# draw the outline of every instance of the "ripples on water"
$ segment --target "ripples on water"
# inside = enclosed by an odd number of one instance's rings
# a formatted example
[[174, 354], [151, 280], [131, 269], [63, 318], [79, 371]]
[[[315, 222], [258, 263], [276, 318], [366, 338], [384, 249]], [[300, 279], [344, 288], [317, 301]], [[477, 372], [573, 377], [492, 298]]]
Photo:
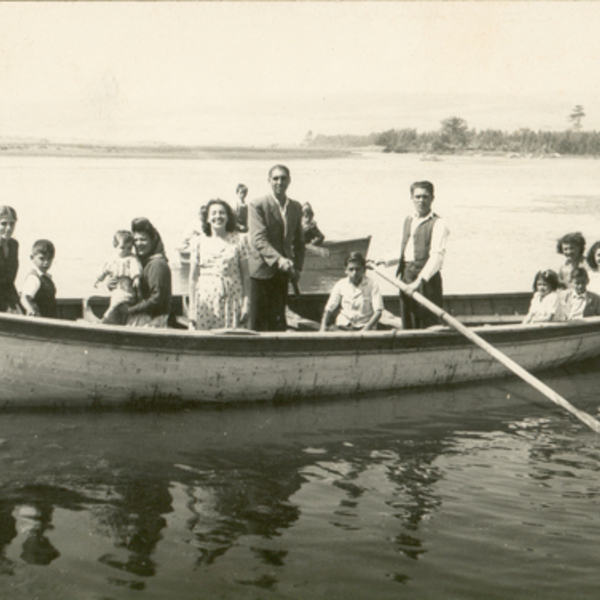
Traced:
[[[215, 599], [398, 599], [597, 599], [599, 584], [599, 438], [516, 381], [359, 399], [157, 414], [68, 412], [0, 413], [0, 596], [1, 600]], [[292, 197], [313, 202], [321, 228], [333, 239], [372, 234], [374, 256], [397, 253], [399, 219], [409, 209], [408, 184], [415, 179], [430, 179], [436, 183], [436, 209], [447, 218], [452, 230], [444, 271], [447, 292], [525, 291], [537, 269], [557, 266], [555, 240], [568, 230], [582, 230], [590, 242], [600, 237], [597, 161], [569, 159], [553, 161], [451, 156], [437, 162], [423, 162], [411, 155], [375, 155], [348, 159], [292, 161]], [[266, 192], [266, 173], [273, 161], [182, 161], [3, 157], [0, 163], [4, 193], [20, 214], [16, 236], [21, 243], [22, 274], [27, 272], [28, 249], [35, 238], [52, 238], [58, 246], [53, 270], [61, 296], [86, 292], [109, 250], [113, 232], [143, 213], [156, 222], [170, 250], [176, 246], [185, 223], [209, 197], [233, 198], [235, 185], [244, 180], [253, 196]], [[544, 377], [563, 396], [586, 411], [597, 414], [600, 376], [594, 364]]]
[[[15, 412], [2, 414], [0, 517], [0, 587], [3, 599], [160, 598], [507, 598], [597, 598], [600, 438], [544, 402], [523, 384], [510, 380], [484, 385], [319, 403], [163, 413]], [[577, 395], [580, 407], [596, 413], [599, 376], [595, 364], [546, 378], [563, 395]]]

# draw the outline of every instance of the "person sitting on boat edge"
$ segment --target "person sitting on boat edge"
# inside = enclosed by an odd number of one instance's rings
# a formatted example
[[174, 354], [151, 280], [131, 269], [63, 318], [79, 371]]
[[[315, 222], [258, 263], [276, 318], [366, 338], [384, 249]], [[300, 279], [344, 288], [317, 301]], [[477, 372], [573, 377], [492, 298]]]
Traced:
[[238, 197], [238, 201], [235, 207], [235, 218], [237, 231], [241, 233], [247, 233], [248, 229], [248, 206], [245, 201], [248, 192], [248, 188], [245, 184], [241, 183], [236, 186], [236, 194]]
[[586, 260], [589, 267], [589, 282], [587, 288], [588, 290], [600, 295], [600, 241], [596, 241], [591, 247], [587, 255]]
[[15, 281], [19, 265], [18, 257], [19, 245], [16, 239], [13, 238], [14, 231], [16, 226], [17, 216], [15, 209], [6, 205], [0, 207], [0, 312], [5, 312], [17, 314], [23, 314], [23, 310], [19, 301], [19, 295], [15, 285]]
[[563, 235], [557, 242], [557, 252], [564, 255], [565, 259], [565, 263], [559, 267], [558, 273], [559, 287], [565, 289], [569, 287], [571, 277], [571, 273], [575, 268], [585, 266], [584, 256], [586, 241], [581, 232], [574, 232]]
[[589, 277], [586, 269], [582, 267], [576, 267], [571, 273], [570, 288], [562, 293], [562, 299], [564, 311], [567, 320], [571, 320], [594, 316], [600, 316], [600, 296], [588, 290], [587, 285], [589, 281]]
[[404, 221], [399, 262], [396, 274], [407, 286], [407, 293], [400, 292], [400, 302], [401, 316], [404, 329], [423, 329], [438, 324], [438, 318], [411, 297], [412, 292], [417, 291], [432, 302], [441, 307], [443, 297], [441, 272], [449, 230], [444, 220], [432, 210], [432, 204], [435, 198], [433, 184], [428, 181], [417, 181], [410, 185], [411, 198], [416, 212], [406, 217]]
[[50, 240], [40, 239], [33, 243], [31, 257], [33, 268], [26, 277], [21, 288], [21, 303], [25, 310], [25, 314], [29, 316], [40, 316], [50, 318], [57, 318], [56, 287], [48, 271], [51, 267], [55, 256], [55, 246]]
[[322, 244], [325, 238], [324, 234], [320, 231], [314, 218], [314, 212], [310, 203], [306, 201], [302, 206], [302, 227], [304, 242], [305, 244], [320, 245]]
[[564, 321], [564, 313], [561, 300], [557, 291], [559, 287], [558, 274], [552, 270], [545, 270], [536, 273], [533, 285], [534, 294], [530, 306], [528, 313], [522, 323], [525, 324], [558, 321]]
[[[366, 275], [366, 261], [360, 252], [353, 252], [346, 258], [345, 267], [346, 277], [338, 281], [334, 286], [325, 307], [321, 324], [320, 331], [332, 330], [355, 331], [376, 329], [383, 312], [383, 300], [378, 285]], [[336, 311], [338, 311], [334, 326], [329, 327], [329, 323]]]
[[249, 275], [247, 261], [247, 247], [244, 235], [236, 231], [236, 220], [232, 209], [228, 203], [220, 199], [213, 199], [207, 203], [207, 216], [203, 226], [205, 235], [197, 237], [190, 249], [189, 301], [189, 328], [203, 330], [225, 328], [239, 328], [247, 321], [249, 307]]
[[147, 218], [135, 218], [131, 224], [137, 255], [143, 267], [139, 290], [141, 300], [135, 304], [127, 307], [127, 325], [159, 328], [168, 326], [171, 313], [172, 281], [171, 274], [162, 240], [159, 233]]

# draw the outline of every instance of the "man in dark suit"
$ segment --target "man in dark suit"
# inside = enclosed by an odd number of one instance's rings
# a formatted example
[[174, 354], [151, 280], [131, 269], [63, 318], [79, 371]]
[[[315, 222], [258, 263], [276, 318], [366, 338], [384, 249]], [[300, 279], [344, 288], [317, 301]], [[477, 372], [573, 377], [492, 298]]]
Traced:
[[255, 200], [249, 204], [248, 224], [249, 234], [249, 268], [251, 280], [250, 295], [250, 328], [257, 331], [285, 331], [287, 327], [285, 313], [289, 281], [297, 282], [304, 262], [304, 244], [302, 230], [302, 211], [300, 203], [287, 197], [286, 192], [291, 180], [290, 170], [282, 165], [276, 165], [269, 170], [268, 180], [272, 190], [271, 194]]

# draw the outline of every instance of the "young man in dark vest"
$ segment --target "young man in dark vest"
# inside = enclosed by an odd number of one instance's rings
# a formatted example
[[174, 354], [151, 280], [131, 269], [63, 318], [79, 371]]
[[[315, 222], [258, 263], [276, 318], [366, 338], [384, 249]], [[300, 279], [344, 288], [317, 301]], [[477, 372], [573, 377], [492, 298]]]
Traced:
[[437, 317], [413, 300], [410, 294], [416, 290], [438, 306], [442, 306], [442, 285], [441, 270], [449, 231], [443, 220], [431, 210], [434, 197], [434, 185], [428, 181], [417, 181], [410, 186], [411, 196], [415, 209], [415, 214], [406, 217], [403, 228], [400, 258], [397, 273], [403, 283], [408, 284], [407, 293], [400, 293], [401, 314], [404, 329], [422, 329], [438, 323]]

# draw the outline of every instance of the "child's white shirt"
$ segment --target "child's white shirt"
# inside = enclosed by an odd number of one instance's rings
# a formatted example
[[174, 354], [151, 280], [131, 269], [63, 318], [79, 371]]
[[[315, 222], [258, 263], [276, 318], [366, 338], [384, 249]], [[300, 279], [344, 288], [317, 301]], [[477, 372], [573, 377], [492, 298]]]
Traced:
[[530, 322], [564, 321], [565, 317], [562, 302], [557, 292], [551, 292], [542, 297], [540, 293], [536, 291], [533, 296], [528, 315]]

